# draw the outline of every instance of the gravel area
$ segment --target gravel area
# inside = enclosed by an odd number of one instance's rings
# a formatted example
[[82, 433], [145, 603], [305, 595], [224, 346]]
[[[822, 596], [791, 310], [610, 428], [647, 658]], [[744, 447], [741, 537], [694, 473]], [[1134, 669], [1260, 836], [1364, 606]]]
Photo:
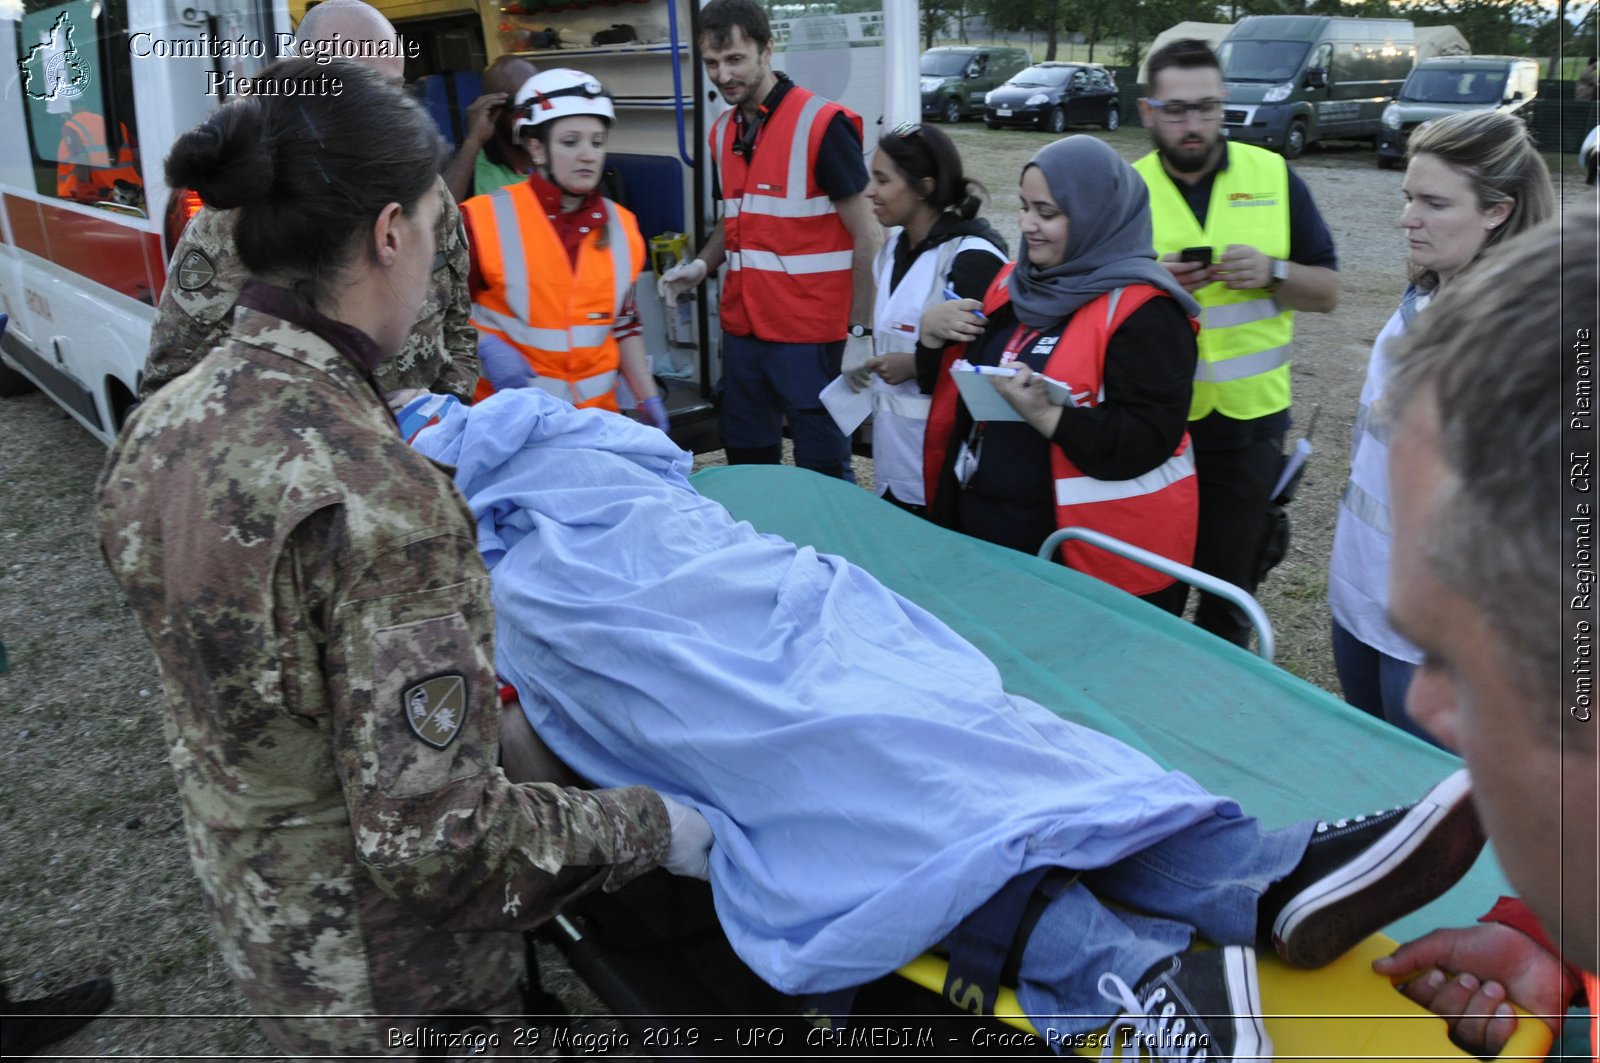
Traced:
[[[187, 856], [162, 733], [161, 694], [151, 652], [104, 568], [94, 538], [93, 488], [104, 454], [103, 447], [41, 395], [0, 400], [5, 429], [0, 434], [0, 632], [10, 669], [0, 676], [0, 705], [9, 738], [0, 748], [0, 962], [14, 996], [32, 998], [100, 972], [117, 978], [117, 1000], [110, 1014], [54, 1050], [76, 1056], [245, 1059], [271, 1051], [243, 1010], [212, 943]], [[1325, 569], [1353, 414], [1371, 343], [1394, 306], [1403, 284], [1403, 246], [1397, 231], [1401, 174], [1377, 170], [1371, 149], [1336, 147], [1309, 155], [1297, 164], [1333, 229], [1342, 261], [1343, 296], [1335, 314], [1300, 316], [1295, 343], [1296, 420], [1301, 427], [1319, 407], [1316, 449], [1301, 497], [1293, 506], [1294, 540], [1289, 557], [1264, 588], [1263, 602], [1279, 631], [1280, 663], [1308, 680], [1337, 691], [1326, 639]], [[1046, 140], [1039, 133], [990, 131], [970, 123], [955, 132], [973, 171], [997, 196], [990, 213], [1009, 239], [1016, 240], [1014, 184], [1024, 160]], [[1569, 157], [1558, 175], [1565, 204], [1593, 196]], [[1144, 131], [1124, 130], [1106, 137], [1131, 160], [1147, 150]], [[562, 992], [578, 1008], [590, 1007], [571, 986]]]

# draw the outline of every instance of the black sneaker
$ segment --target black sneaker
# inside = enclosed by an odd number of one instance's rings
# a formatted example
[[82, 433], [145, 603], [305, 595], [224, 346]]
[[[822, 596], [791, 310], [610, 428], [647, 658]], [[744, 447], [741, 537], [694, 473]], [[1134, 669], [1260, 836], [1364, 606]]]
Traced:
[[110, 1005], [114, 993], [111, 979], [102, 977], [87, 981], [51, 995], [33, 1000], [0, 1002], [0, 1056], [7, 1058], [24, 1058], [43, 1047], [67, 1038], [85, 1025]]
[[1102, 1058], [1140, 1059], [1142, 1051], [1150, 1061], [1233, 1060], [1249, 1063], [1272, 1060], [1273, 1047], [1263, 1023], [1255, 950], [1246, 946], [1183, 952], [1149, 972], [1133, 992], [1114, 974], [1101, 975], [1099, 993], [1125, 1009], [1107, 1030], [1108, 1043]]
[[1444, 894], [1471, 869], [1485, 842], [1485, 834], [1471, 802], [1471, 781], [1465, 768], [1441, 781], [1413, 806], [1318, 825], [1299, 866], [1264, 893], [1259, 912], [1263, 936], [1270, 925], [1272, 945], [1284, 962], [1293, 967], [1316, 968], [1331, 962], [1369, 935]]

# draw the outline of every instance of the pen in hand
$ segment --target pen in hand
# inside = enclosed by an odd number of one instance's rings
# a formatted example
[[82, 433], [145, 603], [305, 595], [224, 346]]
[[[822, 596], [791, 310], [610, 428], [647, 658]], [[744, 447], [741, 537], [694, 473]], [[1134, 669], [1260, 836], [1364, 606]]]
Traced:
[[[953, 288], [947, 284], [943, 289], [943, 296], [946, 301], [956, 301], [963, 298], [955, 292]], [[986, 316], [981, 309], [975, 309], [969, 312], [981, 320], [986, 320]]]

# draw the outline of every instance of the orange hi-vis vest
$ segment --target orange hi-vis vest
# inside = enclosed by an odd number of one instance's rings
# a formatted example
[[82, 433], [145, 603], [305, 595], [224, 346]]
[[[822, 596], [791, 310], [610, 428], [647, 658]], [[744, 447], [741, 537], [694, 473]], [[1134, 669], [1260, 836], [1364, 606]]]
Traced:
[[815, 182], [814, 165], [827, 129], [836, 114], [845, 113], [861, 134], [862, 119], [848, 109], [794, 85], [762, 124], [753, 156], [735, 154], [736, 129], [732, 109], [717, 118], [708, 140], [720, 169], [727, 274], [720, 305], [721, 327], [730, 334], [786, 343], [830, 343], [845, 339], [852, 297], [853, 240], [828, 195]]
[[[474, 299], [470, 320], [477, 329], [505, 340], [521, 353], [538, 377], [533, 384], [578, 406], [619, 410], [615, 395], [620, 355], [612, 330], [628, 294], [645, 261], [645, 246], [634, 215], [609, 199], [603, 200], [606, 214], [604, 247], [600, 228], [586, 234], [579, 248], [576, 269], [531, 185], [526, 181], [465, 200], [460, 209], [470, 217], [474, 255], [485, 287]], [[488, 385], [480, 381], [480, 399]]]
[[[1057, 528], [1079, 526], [1099, 531], [1186, 565], [1193, 561], [1198, 515], [1198, 488], [1190, 439], [1186, 432], [1170, 458], [1155, 469], [1127, 481], [1105, 481], [1084, 475], [1055, 443], [1049, 443]], [[1042, 371], [1046, 376], [1069, 386], [1077, 406], [1093, 407], [1103, 402], [1104, 363], [1110, 338], [1134, 311], [1153, 298], [1170, 297], [1154, 286], [1133, 284], [1099, 296], [1074, 312]], [[936, 384], [925, 439], [925, 481], [931, 509], [956, 423], [957, 389], [948, 368], [966, 352], [966, 344], [948, 347]], [[1066, 542], [1061, 549], [1062, 563], [1135, 595], [1148, 595], [1171, 585], [1173, 578], [1081, 542]], [[1007, 264], [995, 278], [984, 298], [984, 313], [989, 315], [1009, 301], [1009, 276], [1014, 264]]]
[[118, 125], [122, 141], [114, 165], [109, 148], [105, 120], [100, 114], [79, 110], [64, 121], [58, 157], [58, 174], [57, 195], [62, 198], [81, 199], [99, 199], [111, 195], [118, 179], [142, 186], [142, 180], [126, 126]]

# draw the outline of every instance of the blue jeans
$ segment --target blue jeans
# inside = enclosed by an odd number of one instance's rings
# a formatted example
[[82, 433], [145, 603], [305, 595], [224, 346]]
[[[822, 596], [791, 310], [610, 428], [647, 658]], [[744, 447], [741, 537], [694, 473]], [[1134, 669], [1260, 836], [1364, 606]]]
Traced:
[[1334, 619], [1332, 623], [1332, 648], [1337, 672], [1344, 698], [1348, 703], [1440, 748], [1446, 748], [1411, 719], [1406, 709], [1406, 697], [1416, 666], [1403, 660], [1387, 655], [1363, 642]]
[[1088, 871], [1057, 893], [1043, 911], [1023, 952], [1018, 989], [1020, 1004], [1042, 1034], [1049, 1027], [1063, 1036], [1098, 1029], [1122, 1010], [1100, 994], [1097, 985], [1101, 974], [1113, 973], [1133, 989], [1153, 967], [1189, 947], [1196, 935], [1217, 946], [1255, 945], [1258, 902], [1268, 886], [1290, 873], [1301, 861], [1315, 825], [1310, 821], [1266, 832], [1254, 818], [1215, 816], [1105, 868]]
[[719, 427], [724, 446], [731, 451], [760, 451], [781, 446], [783, 420], [788, 420], [794, 444], [795, 465], [854, 482], [849, 441], [822, 405], [818, 395], [840, 372], [844, 341], [824, 344], [777, 343], [723, 333], [723, 374], [718, 386], [721, 396]]

